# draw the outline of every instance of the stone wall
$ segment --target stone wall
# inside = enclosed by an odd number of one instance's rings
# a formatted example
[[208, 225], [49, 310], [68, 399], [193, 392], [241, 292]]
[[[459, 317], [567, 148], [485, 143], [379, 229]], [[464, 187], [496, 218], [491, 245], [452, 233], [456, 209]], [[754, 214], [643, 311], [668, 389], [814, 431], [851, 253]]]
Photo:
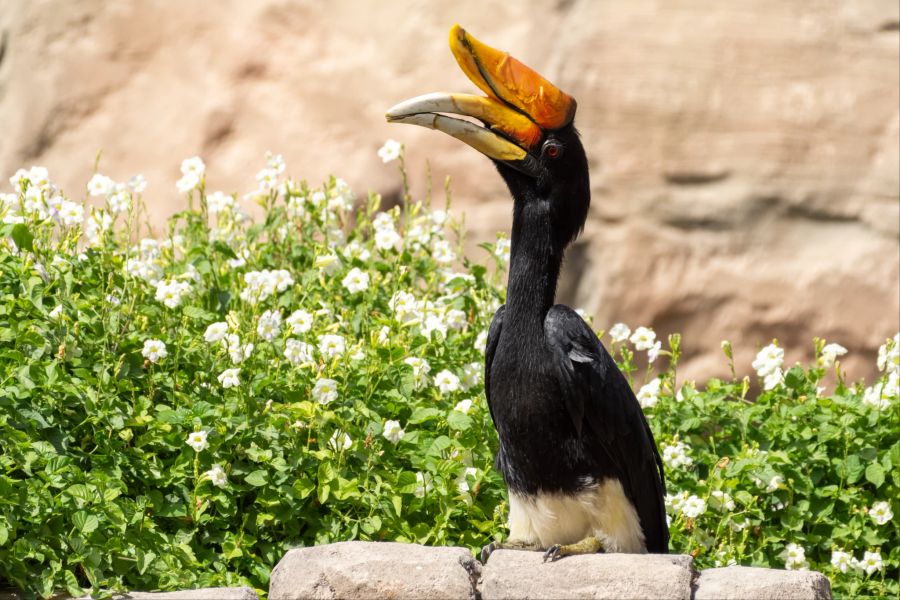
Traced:
[[[496, 551], [484, 566], [466, 548], [436, 547], [384, 542], [343, 542], [291, 550], [272, 571], [268, 596], [270, 600], [315, 600], [386, 598], [397, 600], [460, 599], [545, 599], [552, 598], [585, 599], [736, 600], [740, 599], [829, 600], [831, 596], [829, 580], [819, 572], [789, 571], [735, 566], [697, 571], [689, 555], [651, 555], [599, 554], [568, 557], [553, 563], [543, 563], [540, 552]], [[216, 588], [152, 594], [137, 592], [117, 596], [118, 600], [251, 600], [257, 596], [250, 588]]]
[[100, 170], [120, 181], [139, 171], [149, 178], [148, 200], [158, 222], [183, 203], [173, 187], [181, 158], [199, 153], [208, 162], [210, 188], [247, 192], [266, 149], [285, 154], [290, 172], [316, 182], [336, 172], [362, 192], [369, 186], [396, 198], [399, 177], [374, 154], [385, 138], [393, 137], [407, 144], [415, 192], [421, 195], [426, 160], [439, 183], [447, 173], [453, 176], [456, 204], [467, 211], [474, 244], [510, 227], [510, 203], [501, 181], [485, 158], [438, 133], [384, 123], [383, 111], [400, 99], [433, 90], [473, 91], [447, 50], [446, 30], [457, 21], [482, 39], [525, 60], [579, 99], [577, 123], [591, 157], [593, 205], [584, 237], [571, 252], [560, 291], [563, 299], [594, 314], [599, 327], [618, 321], [654, 326], [661, 335], [680, 330], [686, 342], [683, 375], [698, 377], [728, 371], [718, 349], [722, 338], [735, 342], [739, 367], [746, 373], [756, 348], [776, 337], [787, 347], [787, 363], [808, 356], [814, 334], [849, 347], [844, 363], [852, 376], [873, 375], [876, 346], [900, 328], [900, 33], [900, 8], [895, 0], [759, 0], [752, 3], [638, 0], [628, 2], [464, 0], [453, 3], [259, 0], [254, 2], [186, 0], [57, 1], [4, 0], [0, 16], [0, 173], [11, 174], [19, 165], [44, 164], [71, 195], [79, 196], [101, 151]]

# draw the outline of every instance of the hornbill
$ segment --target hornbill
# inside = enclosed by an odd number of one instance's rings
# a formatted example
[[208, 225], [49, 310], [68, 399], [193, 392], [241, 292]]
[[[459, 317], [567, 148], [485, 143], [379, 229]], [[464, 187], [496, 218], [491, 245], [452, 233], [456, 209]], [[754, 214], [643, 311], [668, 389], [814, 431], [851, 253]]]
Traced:
[[[573, 122], [577, 102], [517, 59], [481, 43], [456, 24], [450, 31], [450, 47], [463, 72], [488, 96], [448, 93], [425, 94], [390, 107], [385, 117], [391, 122], [415, 124], [448, 133], [491, 158], [514, 199], [506, 304], [496, 312], [489, 330], [485, 356], [485, 392], [499, 440], [497, 463], [509, 490], [509, 537], [506, 543], [490, 542], [482, 552], [483, 561], [497, 548], [545, 550], [544, 560], [592, 552], [665, 553], [668, 549], [668, 530], [665, 513], [663, 468], [652, 434], [629, 384], [590, 326], [571, 308], [553, 302], [565, 249], [583, 229], [590, 201], [588, 161]], [[463, 115], [479, 121], [483, 126], [447, 114]]]

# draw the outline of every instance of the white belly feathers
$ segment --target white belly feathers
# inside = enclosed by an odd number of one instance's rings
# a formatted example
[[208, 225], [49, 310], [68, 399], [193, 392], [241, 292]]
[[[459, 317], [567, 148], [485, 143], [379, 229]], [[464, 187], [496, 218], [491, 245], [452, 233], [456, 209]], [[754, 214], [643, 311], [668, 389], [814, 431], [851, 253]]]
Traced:
[[554, 544], [571, 544], [593, 535], [602, 543], [605, 552], [646, 553], [646, 546], [644, 537], [635, 508], [627, 498], [620, 482], [614, 479], [608, 479], [600, 483], [593, 483], [574, 495], [555, 493], [542, 493], [532, 496], [521, 495], [510, 491], [509, 496], [510, 511], [509, 516], [510, 541], [519, 541], [531, 544], [537, 543], [545, 549]]

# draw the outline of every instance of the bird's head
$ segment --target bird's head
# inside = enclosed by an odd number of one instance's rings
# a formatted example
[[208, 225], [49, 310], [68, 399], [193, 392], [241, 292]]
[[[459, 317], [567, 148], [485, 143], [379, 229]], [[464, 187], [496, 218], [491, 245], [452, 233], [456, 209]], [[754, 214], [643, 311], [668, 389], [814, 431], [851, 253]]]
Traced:
[[[523, 206], [534, 201], [548, 204], [557, 241], [562, 246], [567, 245], [583, 227], [590, 199], [590, 191], [587, 159], [573, 122], [576, 109], [576, 101], [536, 72], [508, 54], [481, 43], [456, 24], [450, 31], [450, 47], [462, 70], [487, 96], [451, 93], [433, 93], [415, 97], [397, 104], [386, 112], [388, 122], [414, 124], [441, 131], [462, 141], [490, 158], [506, 182], [516, 202]], [[476, 119], [480, 124], [447, 115], [459, 115]]]

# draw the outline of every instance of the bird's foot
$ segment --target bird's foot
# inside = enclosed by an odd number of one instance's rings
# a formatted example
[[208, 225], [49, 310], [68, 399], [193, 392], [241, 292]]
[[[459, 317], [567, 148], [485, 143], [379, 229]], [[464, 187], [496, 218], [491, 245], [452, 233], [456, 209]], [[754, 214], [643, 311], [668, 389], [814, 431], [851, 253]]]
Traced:
[[566, 556], [584, 554], [591, 554], [603, 551], [603, 546], [599, 539], [593, 536], [589, 536], [576, 543], [565, 545], [555, 544], [549, 547], [543, 555], [543, 561], [547, 562], [548, 560], [552, 562]]
[[480, 557], [483, 564], [486, 564], [491, 554], [496, 550], [511, 550], [534, 551], [542, 549], [538, 543], [529, 543], [521, 541], [510, 541], [501, 543], [501, 542], [492, 541], [482, 548]]

